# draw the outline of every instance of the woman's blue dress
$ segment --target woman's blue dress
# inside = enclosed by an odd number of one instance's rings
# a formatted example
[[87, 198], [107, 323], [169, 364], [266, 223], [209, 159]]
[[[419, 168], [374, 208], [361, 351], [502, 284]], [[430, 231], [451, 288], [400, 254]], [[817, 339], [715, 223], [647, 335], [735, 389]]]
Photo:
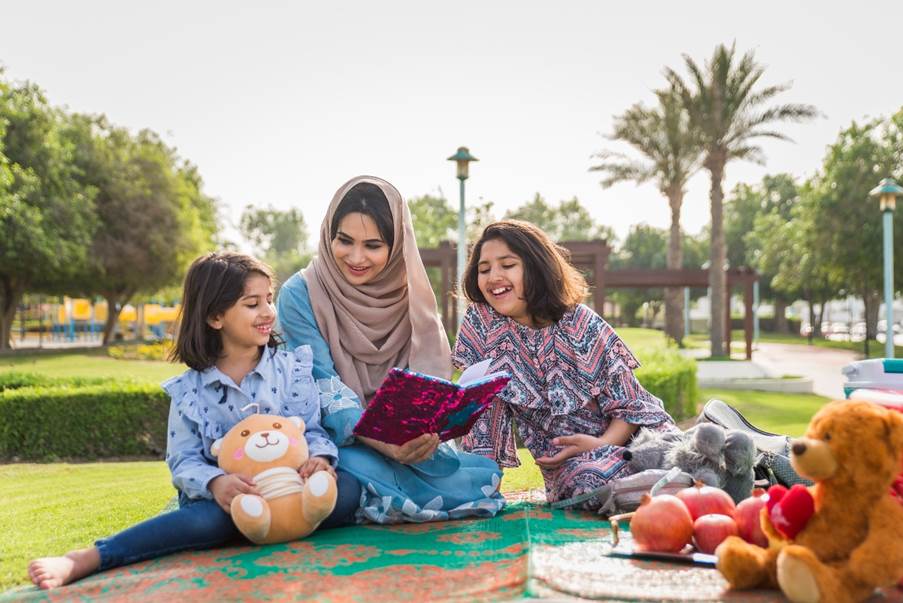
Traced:
[[415, 465], [400, 464], [363, 444], [355, 444], [352, 431], [364, 409], [356, 394], [342, 382], [336, 372], [330, 350], [316, 323], [306, 282], [301, 275], [297, 273], [282, 285], [277, 300], [277, 310], [282, 334], [291, 349], [301, 345], [310, 345], [313, 350], [313, 374], [320, 392], [322, 424], [339, 448], [338, 467], [354, 475], [362, 484], [362, 500], [357, 519], [385, 523], [438, 521], [466, 517], [487, 517], [495, 515], [504, 505], [504, 499], [498, 491], [502, 473], [496, 462], [481, 456], [458, 451], [451, 442], [442, 443], [433, 458]]

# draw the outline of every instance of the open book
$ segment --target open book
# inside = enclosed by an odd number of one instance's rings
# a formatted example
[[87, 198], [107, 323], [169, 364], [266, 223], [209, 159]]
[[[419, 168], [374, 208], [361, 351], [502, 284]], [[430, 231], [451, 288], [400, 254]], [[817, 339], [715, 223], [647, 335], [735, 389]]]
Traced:
[[495, 395], [505, 388], [511, 377], [507, 372], [486, 374], [491, 360], [487, 359], [468, 368], [461, 375], [457, 383], [443, 379], [408, 370], [393, 368], [374, 395], [354, 429], [354, 434], [393, 444], [400, 445], [425, 433], [438, 433], [442, 442], [468, 433], [479, 415], [489, 407]]

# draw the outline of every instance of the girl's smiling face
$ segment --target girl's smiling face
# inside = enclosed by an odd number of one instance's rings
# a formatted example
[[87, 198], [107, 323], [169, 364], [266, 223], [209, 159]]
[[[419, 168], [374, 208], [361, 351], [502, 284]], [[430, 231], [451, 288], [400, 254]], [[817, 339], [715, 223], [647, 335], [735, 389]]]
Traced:
[[502, 239], [489, 239], [482, 244], [477, 269], [477, 285], [484, 297], [493, 309], [523, 325], [534, 327], [534, 322], [528, 310], [524, 290], [523, 260], [514, 253]]
[[220, 331], [222, 339], [224, 352], [236, 351], [264, 346], [269, 342], [276, 316], [271, 281], [266, 275], [255, 272], [249, 274], [245, 281], [243, 294], [236, 303], [219, 316], [209, 319], [208, 323], [211, 327]]
[[371, 216], [355, 211], [343, 217], [339, 223], [335, 236], [330, 243], [333, 256], [345, 279], [354, 286], [360, 286], [372, 281], [385, 267], [389, 258], [389, 246], [380, 234], [376, 223]]

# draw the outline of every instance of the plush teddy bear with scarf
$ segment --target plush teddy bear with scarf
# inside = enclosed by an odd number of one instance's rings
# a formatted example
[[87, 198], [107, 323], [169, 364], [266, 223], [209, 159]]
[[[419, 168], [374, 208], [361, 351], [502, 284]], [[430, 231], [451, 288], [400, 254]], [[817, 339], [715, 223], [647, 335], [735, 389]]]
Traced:
[[285, 542], [307, 536], [333, 511], [336, 502], [337, 490], [334, 477], [326, 471], [317, 471], [304, 482], [297, 471], [308, 458], [309, 452], [304, 435], [304, 423], [301, 418], [261, 414], [254, 414], [240, 421], [223, 437], [213, 442], [212, 453], [217, 457], [219, 466], [228, 473], [237, 473], [252, 476], [261, 495], [241, 494], [235, 497], [231, 504], [231, 515], [238, 529], [251, 541], [258, 544]]
[[768, 548], [757, 547], [737, 537], [729, 537], [717, 548], [718, 568], [734, 589], [771, 587], [780, 589], [793, 602], [829, 602], [845, 603], [866, 600], [878, 586], [892, 588], [903, 578], [903, 503], [890, 488], [903, 462], [903, 415], [867, 402], [832, 402], [820, 410], [811, 421], [804, 437], [793, 441], [790, 459], [796, 472], [815, 481], [812, 487], [796, 485], [788, 491], [779, 485], [770, 488], [768, 504], [761, 512], [762, 527], [769, 541]]

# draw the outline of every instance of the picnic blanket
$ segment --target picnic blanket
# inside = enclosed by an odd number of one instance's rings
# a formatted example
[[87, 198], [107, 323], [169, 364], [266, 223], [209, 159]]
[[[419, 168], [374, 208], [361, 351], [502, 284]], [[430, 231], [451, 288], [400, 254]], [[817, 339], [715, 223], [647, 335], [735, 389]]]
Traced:
[[[170, 556], [101, 573], [61, 589], [47, 592], [27, 589], [4, 593], [0, 601], [149, 601], [308, 600], [344, 602], [369, 601], [501, 601], [533, 597], [576, 600], [637, 601], [782, 601], [778, 592], [729, 592], [716, 569], [606, 557], [610, 525], [591, 514], [551, 509], [543, 503], [522, 500], [510, 503], [504, 512], [492, 519], [389, 526], [369, 525], [321, 531], [304, 540], [280, 545], [232, 547]], [[895, 590], [883, 602], [903, 603], [903, 591]]]

